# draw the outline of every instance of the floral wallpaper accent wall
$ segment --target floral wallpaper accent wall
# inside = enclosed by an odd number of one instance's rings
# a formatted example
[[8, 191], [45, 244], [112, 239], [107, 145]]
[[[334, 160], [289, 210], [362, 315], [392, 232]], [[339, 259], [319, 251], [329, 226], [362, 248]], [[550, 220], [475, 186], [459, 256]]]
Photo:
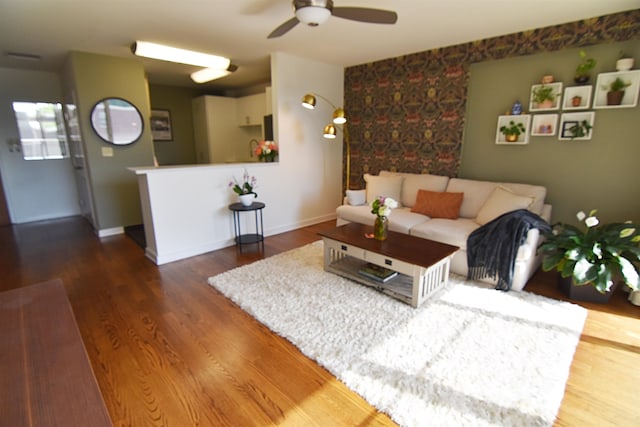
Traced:
[[485, 61], [611, 42], [622, 41], [640, 38], [640, 8], [631, 11], [447, 47], [350, 67], [345, 70], [345, 109], [348, 113], [351, 154], [351, 188], [364, 188], [363, 173], [377, 174], [381, 170], [389, 170], [457, 176], [460, 165], [470, 64]]

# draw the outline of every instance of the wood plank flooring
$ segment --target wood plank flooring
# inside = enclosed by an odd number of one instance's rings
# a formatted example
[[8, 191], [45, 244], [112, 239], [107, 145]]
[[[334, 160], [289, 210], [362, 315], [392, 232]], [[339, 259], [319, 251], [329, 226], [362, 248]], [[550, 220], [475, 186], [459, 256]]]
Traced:
[[[395, 425], [386, 415], [378, 412], [285, 340], [273, 334], [206, 283], [208, 277], [238, 266], [318, 240], [317, 232], [334, 227], [333, 221], [266, 238], [264, 252], [239, 251], [232, 247], [158, 267], [144, 257], [143, 250], [125, 235], [98, 239], [83, 218], [68, 218], [59, 220], [0, 227], [0, 291], [58, 278], [63, 280], [94, 371], [113, 423], [118, 426], [250, 426], [284, 425], [297, 426], [364, 426]], [[624, 293], [618, 292], [607, 305], [585, 305], [591, 310], [575, 357], [556, 426], [639, 426], [640, 406], [637, 399], [640, 388], [640, 308], [627, 303]], [[539, 272], [529, 284], [526, 290], [562, 299], [555, 287], [553, 275]]]

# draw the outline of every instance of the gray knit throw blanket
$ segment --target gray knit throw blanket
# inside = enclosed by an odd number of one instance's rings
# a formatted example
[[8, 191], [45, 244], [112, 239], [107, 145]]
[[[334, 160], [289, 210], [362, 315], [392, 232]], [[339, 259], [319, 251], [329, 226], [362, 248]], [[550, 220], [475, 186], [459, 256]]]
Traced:
[[470, 234], [467, 241], [468, 279], [476, 280], [484, 277], [497, 278], [496, 289], [506, 291], [511, 289], [513, 278], [515, 262], [519, 247], [525, 242], [529, 229], [538, 228], [543, 233], [548, 232], [552, 229], [549, 224], [539, 216], [524, 209], [507, 212], [477, 229]]

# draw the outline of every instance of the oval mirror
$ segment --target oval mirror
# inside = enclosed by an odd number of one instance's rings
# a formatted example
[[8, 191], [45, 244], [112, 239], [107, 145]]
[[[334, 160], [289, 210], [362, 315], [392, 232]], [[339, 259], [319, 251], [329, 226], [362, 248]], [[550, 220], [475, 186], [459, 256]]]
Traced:
[[138, 109], [131, 103], [121, 98], [106, 98], [96, 103], [91, 112], [91, 123], [94, 130], [100, 138], [109, 143], [117, 145], [127, 145], [132, 143], [139, 139], [142, 134], [144, 125], [142, 116]]

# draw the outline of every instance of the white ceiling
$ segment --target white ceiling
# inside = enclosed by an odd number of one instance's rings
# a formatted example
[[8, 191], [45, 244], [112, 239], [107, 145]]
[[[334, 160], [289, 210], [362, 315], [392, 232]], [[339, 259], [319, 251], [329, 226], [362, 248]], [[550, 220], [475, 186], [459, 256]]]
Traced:
[[[270, 53], [279, 51], [338, 65], [350, 66], [470, 41], [589, 18], [639, 8], [640, 0], [446, 0], [334, 0], [334, 6], [356, 6], [395, 10], [398, 14], [398, 22], [394, 25], [368, 24], [331, 17], [327, 23], [315, 28], [299, 25], [281, 38], [267, 39], [267, 35], [276, 27], [293, 16], [290, 0], [0, 0], [0, 67], [58, 70], [68, 52], [74, 50], [121, 57], [133, 58], [129, 46], [136, 40], [151, 41], [230, 57], [240, 67], [233, 75], [205, 84], [206, 89], [230, 89], [254, 85], [268, 81]], [[143, 62], [151, 83], [198, 87], [189, 79], [189, 74], [198, 68], [159, 61], [138, 59]], [[40, 55], [41, 61], [14, 59], [6, 56], [7, 51]]]

